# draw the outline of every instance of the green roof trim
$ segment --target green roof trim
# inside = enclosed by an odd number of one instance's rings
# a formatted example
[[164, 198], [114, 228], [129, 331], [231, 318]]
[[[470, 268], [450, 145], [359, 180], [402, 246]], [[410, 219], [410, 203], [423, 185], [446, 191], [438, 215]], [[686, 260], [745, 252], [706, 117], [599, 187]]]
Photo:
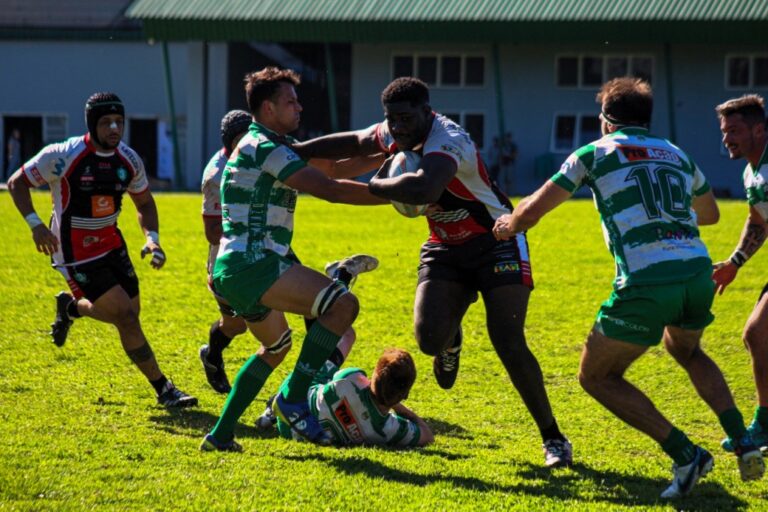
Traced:
[[764, 0], [257, 0], [135, 0], [125, 16], [142, 20], [146, 37], [166, 40], [248, 40], [330, 42], [434, 41], [505, 42], [623, 41], [712, 42], [758, 42], [768, 33], [768, 1]]

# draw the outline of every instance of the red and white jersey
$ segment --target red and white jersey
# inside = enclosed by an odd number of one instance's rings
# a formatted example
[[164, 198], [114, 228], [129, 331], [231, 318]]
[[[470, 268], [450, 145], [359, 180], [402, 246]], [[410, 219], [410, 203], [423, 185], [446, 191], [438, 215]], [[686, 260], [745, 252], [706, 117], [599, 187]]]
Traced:
[[[475, 145], [466, 131], [459, 125], [443, 115], [435, 113], [430, 131], [423, 143], [413, 150], [425, 156], [429, 154], [436, 154], [454, 161], [457, 166], [457, 172], [436, 203], [441, 210], [427, 215], [430, 228], [430, 241], [451, 244], [459, 244], [481, 234], [491, 232], [496, 219], [501, 215], [512, 211], [512, 206], [509, 200], [491, 181]], [[378, 142], [382, 150], [390, 154], [399, 151], [386, 121], [377, 124], [376, 131]]]
[[65, 266], [94, 260], [113, 250], [125, 245], [117, 224], [124, 193], [139, 194], [149, 189], [143, 163], [137, 154], [122, 141], [115, 150], [108, 152], [99, 152], [90, 141], [90, 134], [43, 147], [40, 152], [22, 166], [24, 178], [30, 187], [50, 186], [53, 204], [50, 229], [60, 242], [59, 249], [52, 257], [54, 266]]
[[[229, 157], [229, 152], [223, 147], [213, 155], [203, 171], [201, 190], [203, 196], [202, 203], [202, 213], [203, 217], [216, 217], [220, 219], [222, 214], [220, 186], [223, 172]], [[219, 248], [219, 244], [213, 245], [209, 244], [209, 254], [207, 266], [209, 276], [212, 273], [217, 253]]]

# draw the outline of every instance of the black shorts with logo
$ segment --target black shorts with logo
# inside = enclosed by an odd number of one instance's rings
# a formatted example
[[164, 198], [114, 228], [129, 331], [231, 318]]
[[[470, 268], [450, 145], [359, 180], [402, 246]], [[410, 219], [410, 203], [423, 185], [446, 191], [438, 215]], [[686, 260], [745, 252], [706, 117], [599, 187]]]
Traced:
[[130, 298], [136, 297], [139, 293], [139, 282], [125, 246], [121, 248], [112, 250], [105, 255], [89, 262], [67, 266], [57, 267], [66, 280], [73, 294], [77, 298], [85, 297], [91, 302], [95, 301], [114, 286], [118, 285], [122, 287]]
[[460, 283], [471, 289], [482, 292], [501, 286], [511, 284], [521, 284], [533, 289], [533, 282], [528, 250], [527, 240], [524, 234], [519, 234], [507, 241], [497, 241], [492, 234], [488, 233], [473, 238], [463, 244], [446, 244], [427, 242], [422, 246], [418, 271], [418, 283], [433, 280], [446, 280]]

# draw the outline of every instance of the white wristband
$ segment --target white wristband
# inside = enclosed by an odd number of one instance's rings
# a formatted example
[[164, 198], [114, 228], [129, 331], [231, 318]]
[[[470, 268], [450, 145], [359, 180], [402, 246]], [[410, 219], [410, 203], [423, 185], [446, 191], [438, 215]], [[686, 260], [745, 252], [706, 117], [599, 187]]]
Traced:
[[42, 224], [43, 224], [43, 222], [36, 212], [33, 212], [25, 216], [25, 220], [30, 228], [31, 229], [33, 229], [38, 226]]
[[152, 242], [155, 244], [159, 245], [159, 236], [158, 232], [154, 231], [148, 231], [146, 235], [147, 242]]

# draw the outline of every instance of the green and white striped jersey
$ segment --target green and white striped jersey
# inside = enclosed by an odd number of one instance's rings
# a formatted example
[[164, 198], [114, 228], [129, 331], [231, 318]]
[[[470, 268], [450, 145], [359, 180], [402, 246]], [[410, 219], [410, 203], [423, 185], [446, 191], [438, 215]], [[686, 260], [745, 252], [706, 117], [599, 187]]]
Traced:
[[293, 220], [297, 197], [297, 191], [283, 183], [293, 174], [308, 165], [292, 149], [284, 144], [278, 135], [255, 122], [250, 125], [248, 132], [239, 143], [226, 165], [222, 178], [221, 193], [222, 226], [223, 232], [214, 270], [214, 276], [235, 274], [264, 257], [268, 250], [284, 256], [289, 253], [293, 232]]
[[768, 144], [766, 146], [756, 168], [754, 168], [748, 162], [743, 173], [743, 180], [748, 202], [749, 205], [755, 208], [764, 220], [768, 220]]
[[[360, 368], [349, 368], [334, 372], [331, 381], [311, 386], [308, 396], [311, 411], [318, 419], [324, 430], [330, 434], [334, 444], [339, 446], [366, 444], [399, 447], [412, 447], [417, 446], [421, 433], [417, 424], [394, 413], [382, 413], [375, 404], [370, 388], [370, 383], [365, 373]], [[329, 361], [326, 366], [332, 365]]]
[[615, 288], [619, 289], [632, 285], [658, 284], [683, 281], [709, 268], [711, 263], [707, 250], [700, 238], [695, 213], [691, 207], [693, 197], [706, 193], [710, 187], [702, 172], [689, 156], [669, 141], [649, 134], [645, 128], [632, 127], [620, 130], [582, 147], [570, 155], [552, 181], [572, 193], [583, 184], [591, 189], [600, 216], [606, 242], [615, 260], [616, 268]]

